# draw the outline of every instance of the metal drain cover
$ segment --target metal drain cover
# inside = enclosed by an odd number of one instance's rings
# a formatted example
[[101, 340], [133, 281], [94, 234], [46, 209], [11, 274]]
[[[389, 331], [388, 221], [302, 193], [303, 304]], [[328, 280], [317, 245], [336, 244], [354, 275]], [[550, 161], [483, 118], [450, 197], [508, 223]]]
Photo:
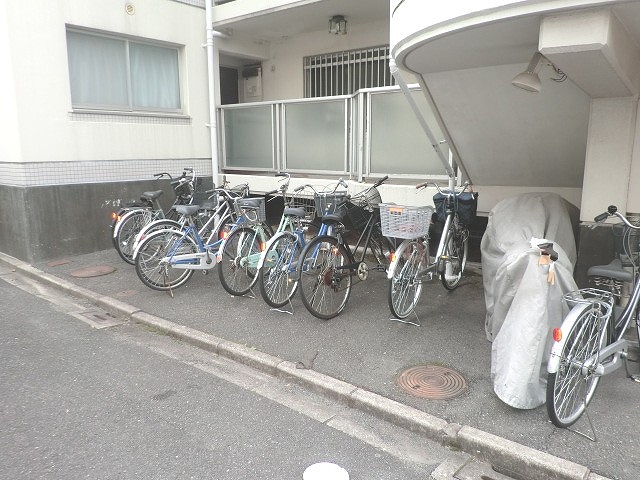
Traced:
[[402, 372], [396, 380], [396, 384], [406, 392], [414, 396], [430, 399], [450, 399], [458, 396], [464, 393], [468, 389], [467, 383], [463, 376], [458, 372], [449, 368], [437, 365], [425, 365], [412, 367]]
[[82, 278], [94, 277], [108, 274], [113, 272], [116, 270], [114, 267], [105, 265], [96, 265], [87, 267], [71, 272], [71, 276], [75, 277]]

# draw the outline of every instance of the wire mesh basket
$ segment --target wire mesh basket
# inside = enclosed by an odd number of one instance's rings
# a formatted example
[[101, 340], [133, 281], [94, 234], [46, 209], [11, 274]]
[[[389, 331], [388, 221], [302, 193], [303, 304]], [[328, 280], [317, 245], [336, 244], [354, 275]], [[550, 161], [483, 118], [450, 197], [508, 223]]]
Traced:
[[431, 219], [434, 212], [434, 208], [429, 206], [418, 207], [412, 206], [404, 206], [392, 204], [380, 204], [381, 225], [383, 236], [407, 239], [411, 239], [428, 235]]
[[305, 216], [304, 219], [310, 221], [314, 219], [316, 215], [314, 196], [315, 191], [310, 188], [300, 191], [293, 195], [287, 197], [285, 205], [294, 208], [304, 208], [305, 212]]
[[260, 223], [266, 220], [265, 197], [254, 197], [252, 198], [239, 198], [234, 201], [234, 210], [238, 216], [243, 216], [246, 222], [253, 223]]
[[601, 309], [603, 316], [608, 316], [611, 312], [615, 301], [614, 296], [611, 292], [593, 288], [583, 288], [585, 289], [576, 290], [568, 293], [563, 296], [563, 299], [571, 309], [572, 308], [579, 304], [590, 303], [596, 307]]
[[347, 198], [347, 192], [318, 192], [314, 194], [315, 211], [317, 216], [321, 217], [326, 214], [336, 214], [334, 213], [344, 214], [344, 210]]
[[371, 187], [367, 189], [354, 195], [350, 198], [350, 202], [357, 206], [370, 209], [377, 208], [382, 201], [381, 196], [377, 188]]

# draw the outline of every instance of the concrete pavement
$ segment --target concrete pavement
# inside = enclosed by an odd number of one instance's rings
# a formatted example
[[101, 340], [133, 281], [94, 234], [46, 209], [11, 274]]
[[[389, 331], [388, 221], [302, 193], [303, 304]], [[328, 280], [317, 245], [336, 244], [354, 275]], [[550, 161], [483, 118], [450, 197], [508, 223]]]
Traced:
[[[123, 263], [114, 250], [107, 250], [32, 266], [0, 253], [0, 261], [11, 268], [61, 289], [72, 295], [87, 299], [107, 310], [216, 353], [332, 396], [353, 407], [373, 412], [382, 418], [485, 461], [515, 478], [536, 479], [636, 479], [640, 470], [640, 462], [632, 433], [640, 430], [640, 414], [636, 386], [619, 375], [604, 380], [589, 411], [599, 440], [592, 442], [571, 431], [556, 429], [547, 420], [544, 407], [528, 411], [515, 410], [505, 405], [493, 394], [490, 379], [490, 344], [484, 337], [484, 305], [481, 277], [475, 270], [456, 291], [449, 293], [436, 281], [426, 285], [414, 322], [421, 326], [390, 321], [386, 301], [386, 285], [383, 275], [372, 273], [370, 279], [354, 286], [347, 309], [336, 319], [321, 321], [308, 314], [298, 298], [292, 301], [293, 315], [272, 311], [259, 298], [228, 296], [219, 284], [215, 270], [206, 276], [196, 273], [187, 285], [174, 291], [174, 296], [147, 289], [138, 279], [132, 266]], [[425, 364], [446, 366], [461, 372], [468, 386], [460, 396], [449, 400], [431, 400], [411, 395], [396, 385], [396, 378], [408, 367]], [[115, 266], [115, 273], [80, 279], [72, 274], [84, 267]], [[444, 466], [433, 474], [450, 479], [462, 465]], [[577, 424], [579, 430], [588, 431], [588, 423]], [[632, 435], [631, 441], [624, 441], [627, 433]]]

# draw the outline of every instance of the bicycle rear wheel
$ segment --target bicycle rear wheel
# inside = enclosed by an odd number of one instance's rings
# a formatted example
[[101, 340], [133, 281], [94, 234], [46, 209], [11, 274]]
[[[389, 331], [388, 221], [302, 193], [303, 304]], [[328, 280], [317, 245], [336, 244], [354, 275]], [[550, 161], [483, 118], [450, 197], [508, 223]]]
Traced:
[[298, 281], [296, 273], [298, 259], [300, 255], [301, 247], [295, 234], [285, 233], [277, 239], [270, 246], [264, 254], [265, 256], [264, 264], [258, 273], [258, 282], [261, 294], [266, 303], [273, 308], [279, 308], [283, 306], [293, 297], [298, 285]]
[[116, 237], [116, 241], [114, 245], [120, 256], [124, 261], [132, 265], [135, 263], [133, 259], [134, 247], [136, 236], [143, 228], [153, 220], [153, 212], [149, 210], [136, 210], [128, 214], [121, 220], [121, 224], [117, 226], [118, 230]]
[[240, 296], [249, 292], [257, 280], [257, 264], [262, 248], [262, 244], [265, 240], [261, 234], [262, 230], [245, 227], [241, 227], [232, 231], [223, 244], [221, 253], [222, 257], [218, 264], [218, 273], [223, 288], [232, 295]]
[[548, 415], [553, 424], [559, 427], [566, 428], [576, 422], [581, 416], [592, 399], [600, 378], [594, 374], [595, 368], [599, 360], [598, 353], [605, 343], [610, 326], [609, 317], [603, 316], [601, 306], [597, 303], [579, 303], [570, 313], [573, 324], [566, 335], [566, 340], [561, 350], [559, 366], [557, 372], [548, 374], [546, 392], [546, 403]]
[[466, 266], [468, 251], [468, 230], [461, 226], [457, 226], [452, 223], [446, 234], [444, 251], [441, 258], [437, 260], [439, 263], [438, 273], [442, 284], [448, 290], [454, 290], [459, 284]]
[[311, 314], [322, 319], [330, 319], [338, 315], [345, 307], [350, 294], [352, 273], [349, 267], [350, 257], [346, 249], [334, 236], [321, 236], [311, 241], [305, 248], [301, 255], [300, 268], [299, 288], [304, 305]]
[[191, 254], [198, 252], [198, 248], [195, 241], [189, 236], [184, 237], [181, 231], [170, 230], [157, 231], [147, 236], [139, 245], [135, 263], [136, 272], [141, 281], [147, 286], [153, 289], [163, 291], [174, 289], [186, 283], [193, 274], [193, 270], [189, 269], [175, 268], [171, 265], [171, 258], [176, 255]]
[[400, 246], [396, 252], [396, 264], [393, 276], [389, 282], [388, 295], [388, 302], [390, 310], [393, 316], [399, 319], [404, 319], [413, 311], [420, 297], [422, 288], [422, 284], [419, 274], [426, 266], [427, 257], [424, 252], [425, 246], [419, 240], [405, 240]]

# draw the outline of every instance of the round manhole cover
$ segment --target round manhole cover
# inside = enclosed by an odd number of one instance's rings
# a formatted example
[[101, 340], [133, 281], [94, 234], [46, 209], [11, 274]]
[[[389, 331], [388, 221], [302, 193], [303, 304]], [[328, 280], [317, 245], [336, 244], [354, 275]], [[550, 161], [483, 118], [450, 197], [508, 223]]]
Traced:
[[458, 372], [452, 369], [446, 367], [435, 365], [425, 365], [423, 366], [416, 366], [403, 371], [398, 377], [396, 382], [398, 386], [411, 395], [423, 398], [432, 399], [450, 399], [458, 396], [464, 393], [467, 389], [467, 383], [463, 376]]
[[108, 274], [114, 272], [115, 268], [111, 266], [103, 265], [97, 265], [88, 267], [87, 267], [71, 272], [71, 276], [82, 278], [94, 277]]

